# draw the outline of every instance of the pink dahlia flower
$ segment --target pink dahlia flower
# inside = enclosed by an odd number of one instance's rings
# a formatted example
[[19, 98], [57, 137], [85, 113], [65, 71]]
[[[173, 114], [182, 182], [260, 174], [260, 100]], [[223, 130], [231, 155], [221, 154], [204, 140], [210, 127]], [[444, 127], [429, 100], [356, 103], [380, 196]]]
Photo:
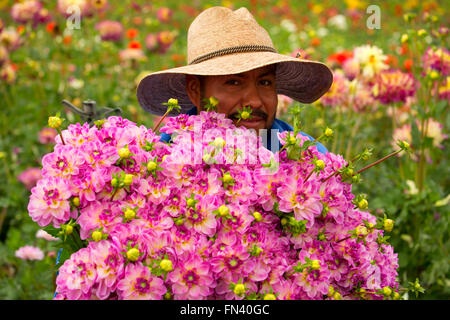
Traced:
[[118, 282], [117, 287], [119, 294], [122, 299], [129, 300], [160, 300], [167, 291], [167, 290], [162, 279], [151, 274], [149, 268], [139, 263], [134, 264], [130, 262], [125, 269], [124, 278]]
[[111, 41], [116, 42], [121, 40], [123, 36], [124, 30], [123, 26], [120, 22], [107, 20], [97, 23], [95, 27], [99, 32], [102, 40], [105, 41]]
[[399, 70], [389, 70], [385, 71], [382, 71], [376, 78], [374, 86], [372, 90], [374, 97], [382, 103], [386, 104], [398, 102], [406, 102], [407, 98], [413, 96], [416, 90], [416, 81], [411, 73], [406, 73], [402, 72]]
[[38, 248], [33, 246], [24, 246], [15, 251], [15, 256], [23, 260], [41, 260], [44, 258], [44, 254], [41, 249]]

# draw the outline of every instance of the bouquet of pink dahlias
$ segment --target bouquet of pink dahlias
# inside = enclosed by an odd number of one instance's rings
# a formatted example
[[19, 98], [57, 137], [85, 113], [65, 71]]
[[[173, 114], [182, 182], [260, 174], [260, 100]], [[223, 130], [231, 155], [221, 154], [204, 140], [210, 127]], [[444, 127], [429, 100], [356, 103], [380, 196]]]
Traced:
[[[47, 231], [62, 238], [66, 255], [59, 268], [55, 299], [365, 299], [400, 298], [397, 277], [398, 258], [383, 233], [392, 229], [392, 219], [377, 219], [367, 211], [367, 200], [362, 196], [353, 196], [350, 183], [359, 177], [353, 173], [352, 166], [340, 156], [330, 153], [320, 154], [311, 140], [299, 133], [285, 132], [278, 135], [284, 147], [275, 154], [263, 147], [261, 139], [252, 131], [234, 126], [231, 120], [216, 112], [202, 112], [195, 116], [181, 115], [170, 119], [160, 131], [173, 135], [170, 143], [163, 142], [155, 132], [114, 115], [93, 125], [70, 125], [57, 136], [54, 151], [43, 158], [42, 178], [32, 190], [28, 208], [31, 218]], [[330, 136], [333, 132], [328, 128], [322, 136]]]

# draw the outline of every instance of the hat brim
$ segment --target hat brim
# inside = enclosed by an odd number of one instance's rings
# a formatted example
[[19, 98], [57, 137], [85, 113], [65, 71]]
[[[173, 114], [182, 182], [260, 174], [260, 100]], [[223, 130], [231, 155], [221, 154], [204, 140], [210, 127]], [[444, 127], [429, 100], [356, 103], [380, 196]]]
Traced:
[[324, 64], [319, 62], [301, 59], [270, 52], [245, 52], [216, 57], [199, 63], [152, 73], [144, 77], [137, 86], [137, 99], [142, 108], [152, 114], [162, 116], [167, 111], [167, 107], [161, 104], [172, 98], [177, 98], [182, 111], [172, 111], [168, 116], [174, 116], [188, 111], [194, 107], [186, 91], [186, 75], [202, 75], [207, 76], [236, 74], [273, 64], [277, 64], [276, 75], [276, 86], [278, 94], [282, 94], [302, 103], [311, 103], [315, 101], [328, 91], [333, 81], [333, 75], [330, 69]]

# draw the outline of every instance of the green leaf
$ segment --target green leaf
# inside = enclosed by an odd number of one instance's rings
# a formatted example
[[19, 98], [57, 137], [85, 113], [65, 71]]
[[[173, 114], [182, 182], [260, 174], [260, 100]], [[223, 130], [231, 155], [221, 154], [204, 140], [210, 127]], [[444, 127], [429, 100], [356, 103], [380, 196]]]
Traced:
[[54, 237], [59, 237], [59, 233], [61, 230], [60, 228], [56, 228], [51, 225], [49, 225], [45, 227], [42, 229]]

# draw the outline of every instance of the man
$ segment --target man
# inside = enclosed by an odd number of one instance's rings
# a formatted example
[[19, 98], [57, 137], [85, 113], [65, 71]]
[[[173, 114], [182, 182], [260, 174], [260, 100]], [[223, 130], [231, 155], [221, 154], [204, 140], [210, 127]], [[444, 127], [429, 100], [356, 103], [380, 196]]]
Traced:
[[[215, 97], [218, 101], [217, 112], [223, 113], [238, 125], [257, 130], [268, 129], [267, 148], [275, 152], [279, 149], [279, 145], [272, 146], [270, 142], [276, 132], [293, 131], [293, 127], [275, 117], [278, 102], [276, 94], [283, 94], [303, 103], [310, 103], [321, 97], [331, 86], [334, 77], [328, 67], [321, 63], [278, 54], [267, 31], [260, 26], [246, 8], [241, 8], [235, 11], [222, 7], [212, 7], [202, 12], [192, 23], [188, 31], [187, 59], [189, 65], [149, 74], [140, 81], [137, 90], [137, 97], [140, 104], [145, 110], [153, 114], [162, 115], [166, 112], [166, 107], [162, 104], [172, 98], [178, 99], [182, 114], [197, 114], [203, 110], [204, 98]], [[252, 117], [248, 119], [238, 119], [238, 114], [244, 107], [250, 108]], [[317, 149], [324, 154], [328, 151], [319, 143]], [[171, 136], [162, 135], [162, 140], [169, 141]], [[177, 115], [176, 111], [168, 115]], [[302, 133], [312, 139], [309, 135]]]

